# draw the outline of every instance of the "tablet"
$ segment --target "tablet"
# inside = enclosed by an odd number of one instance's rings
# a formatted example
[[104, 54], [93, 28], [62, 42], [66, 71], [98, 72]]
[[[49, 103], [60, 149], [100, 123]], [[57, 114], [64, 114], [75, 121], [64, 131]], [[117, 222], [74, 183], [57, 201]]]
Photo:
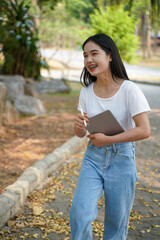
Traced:
[[106, 135], [111, 136], [124, 132], [124, 130], [117, 120], [116, 119], [110, 110], [108, 110], [101, 113], [90, 118], [89, 119], [89, 123], [86, 129], [87, 129], [90, 134], [98, 133], [102, 133]]

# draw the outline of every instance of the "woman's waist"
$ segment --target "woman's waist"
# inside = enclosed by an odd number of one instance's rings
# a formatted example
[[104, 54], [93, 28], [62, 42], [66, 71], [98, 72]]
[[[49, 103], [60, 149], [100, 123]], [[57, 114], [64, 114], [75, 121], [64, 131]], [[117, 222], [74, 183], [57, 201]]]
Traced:
[[106, 144], [102, 146], [96, 147], [95, 144], [94, 146], [90, 140], [88, 143], [88, 147], [93, 147], [99, 149], [112, 149], [117, 150], [125, 148], [128, 148], [135, 147], [135, 142], [126, 142], [116, 143], [110, 144]]

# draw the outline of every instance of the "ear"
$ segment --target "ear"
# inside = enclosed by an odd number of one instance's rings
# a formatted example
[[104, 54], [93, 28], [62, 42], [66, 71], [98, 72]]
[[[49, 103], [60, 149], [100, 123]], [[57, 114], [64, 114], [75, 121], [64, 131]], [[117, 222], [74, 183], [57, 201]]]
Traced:
[[109, 62], [113, 61], [112, 60], [112, 53], [110, 53], [109, 56]]

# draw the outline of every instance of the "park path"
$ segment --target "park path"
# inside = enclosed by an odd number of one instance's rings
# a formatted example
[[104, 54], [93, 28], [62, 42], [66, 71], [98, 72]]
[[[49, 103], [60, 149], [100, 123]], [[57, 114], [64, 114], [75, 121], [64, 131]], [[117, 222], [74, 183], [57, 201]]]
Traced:
[[[5, 240], [11, 239], [14, 240], [24, 239], [67, 240], [71, 239], [69, 221], [69, 212], [82, 160], [85, 148], [82, 151], [72, 156], [64, 165], [45, 180], [42, 185], [41, 185], [27, 197], [26, 202], [24, 206], [19, 213], [14, 216], [3, 228], [0, 232], [0, 239]], [[160, 158], [160, 138], [159, 134], [160, 130], [160, 110], [151, 110], [150, 119], [152, 131], [152, 135], [150, 139], [141, 141], [136, 144], [136, 153], [138, 174], [139, 178], [136, 189], [136, 193], [134, 205], [130, 217], [128, 240], [160, 240]], [[103, 195], [99, 202], [99, 211], [97, 219], [93, 224], [93, 240], [102, 239], [103, 229], [104, 207], [104, 200]]]

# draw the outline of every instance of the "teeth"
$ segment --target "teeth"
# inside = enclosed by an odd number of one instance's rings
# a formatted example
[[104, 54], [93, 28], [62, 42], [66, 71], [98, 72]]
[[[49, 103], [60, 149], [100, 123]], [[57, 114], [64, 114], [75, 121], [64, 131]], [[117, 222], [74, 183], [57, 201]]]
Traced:
[[90, 69], [94, 69], [97, 65], [93, 65], [89, 67]]

